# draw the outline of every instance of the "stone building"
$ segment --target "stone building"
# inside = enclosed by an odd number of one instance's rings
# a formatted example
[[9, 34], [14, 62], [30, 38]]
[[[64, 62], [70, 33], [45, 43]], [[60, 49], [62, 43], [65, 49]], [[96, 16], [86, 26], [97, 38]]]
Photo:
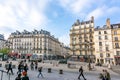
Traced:
[[49, 33], [51, 32], [46, 31], [41, 29], [40, 31], [36, 30], [35, 30], [31, 32], [30, 32], [26, 30], [25, 30], [22, 32], [17, 31], [12, 33], [11, 34], [8, 39], [8, 42], [9, 40], [12, 44], [10, 47], [11, 51], [14, 52], [20, 53], [23, 54], [30, 54], [28, 53], [32, 54], [33, 53], [51, 55], [62, 55], [61, 52], [61, 44], [58, 39], [54, 37], [54, 36]]
[[4, 40], [4, 35], [0, 34], [0, 49], [4, 48], [5, 38]]
[[95, 41], [94, 39], [95, 43], [95, 51], [96, 59], [96, 63], [106, 64], [114, 62], [113, 46], [112, 43], [112, 32], [111, 28], [110, 19], [107, 19], [106, 21], [106, 25], [102, 26], [104, 27], [99, 27], [99, 26], [95, 28], [94, 33], [94, 35], [95, 39], [94, 37]]
[[118, 24], [113, 24], [111, 25], [112, 31], [112, 41], [113, 43], [112, 42], [113, 46], [113, 50], [115, 61], [116, 64], [120, 64], [120, 23]]
[[106, 25], [105, 25], [102, 27], [96, 27], [94, 31], [95, 31], [94, 33], [94, 37], [96, 37], [94, 41], [95, 41], [95, 48], [96, 60], [97, 64], [98, 62], [104, 64], [120, 64], [120, 24], [110, 24], [110, 19], [107, 19], [106, 21]]
[[94, 47], [94, 17], [91, 17], [91, 20], [79, 22], [81, 21], [78, 20], [73, 24], [71, 29], [70, 30], [70, 47], [72, 55], [76, 55], [79, 56], [80, 60], [83, 61], [87, 61], [91, 59], [93, 62], [95, 58], [94, 55], [95, 48]]

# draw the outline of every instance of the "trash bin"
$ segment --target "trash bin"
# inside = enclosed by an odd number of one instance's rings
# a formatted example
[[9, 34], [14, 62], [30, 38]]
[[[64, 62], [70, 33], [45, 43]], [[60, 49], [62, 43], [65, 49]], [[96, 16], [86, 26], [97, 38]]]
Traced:
[[51, 73], [51, 68], [48, 68], [48, 73]]
[[2, 63], [0, 63], [0, 67], [2, 67]]
[[10, 64], [5, 64], [6, 71], [8, 69], [9, 65]]
[[59, 74], [63, 74], [63, 70], [61, 68], [59, 71]]
[[15, 69], [16, 67], [16, 65], [12, 65], [12, 68]]

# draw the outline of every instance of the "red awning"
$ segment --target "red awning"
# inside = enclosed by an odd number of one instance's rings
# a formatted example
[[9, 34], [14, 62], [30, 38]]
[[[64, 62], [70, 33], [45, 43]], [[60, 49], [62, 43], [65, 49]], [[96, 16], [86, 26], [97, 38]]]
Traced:
[[32, 54], [28, 53], [27, 52], [26, 56], [32, 56]]
[[120, 56], [115, 56], [115, 58], [120, 58]]
[[11, 53], [10, 53], [7, 55], [13, 56], [17, 56], [19, 54], [15, 52]]

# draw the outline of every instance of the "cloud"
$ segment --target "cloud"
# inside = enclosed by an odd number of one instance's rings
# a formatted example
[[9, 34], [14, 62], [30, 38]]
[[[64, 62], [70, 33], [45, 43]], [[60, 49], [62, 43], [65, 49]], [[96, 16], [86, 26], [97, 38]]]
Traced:
[[[76, 15], [80, 15], [86, 12], [88, 11], [86, 10], [92, 7], [92, 6], [95, 2], [95, 0], [59, 0], [61, 6], [66, 10], [67, 10], [72, 13]], [[83, 13], [83, 11], [84, 11], [84, 12]]]
[[104, 7], [100, 7], [95, 9], [88, 14], [86, 18], [87, 19], [88, 19], [92, 16], [96, 17], [94, 18], [97, 19], [102, 16], [104, 15], [104, 11], [108, 9], [107, 8], [105, 5]]
[[119, 7], [113, 7], [115, 6], [111, 7], [103, 6], [104, 7], [99, 7], [90, 12], [87, 16], [86, 19], [88, 19], [92, 16], [94, 16], [96, 20], [105, 16], [109, 16], [118, 12], [120, 9]]
[[64, 35], [59, 37], [60, 42], [65, 42], [63, 43], [67, 46], [69, 46], [70, 42], [69, 32], [65, 34]]
[[[20, 1], [16, 0], [3, 0], [5, 1], [1, 1], [0, 4], [0, 29], [4, 29], [6, 32], [5, 33], [4, 31], [5, 37], [8, 32], [11, 33], [11, 31], [9, 31], [10, 29], [6, 29], [9, 27], [10, 28], [15, 31], [16, 30], [20, 30], [20, 31], [24, 29], [28, 29], [31, 30], [35, 28], [40, 29], [43, 25], [45, 28], [45, 26], [48, 22], [49, 20], [45, 14], [45, 10], [47, 9], [48, 5], [49, 4], [51, 0], [18, 0]], [[7, 31], [5, 30], [9, 30]]]

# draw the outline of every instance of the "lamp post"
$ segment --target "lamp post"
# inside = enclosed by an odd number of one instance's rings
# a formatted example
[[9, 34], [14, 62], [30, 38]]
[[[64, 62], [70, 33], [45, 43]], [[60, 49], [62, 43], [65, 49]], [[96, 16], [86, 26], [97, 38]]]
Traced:
[[89, 51], [89, 42], [87, 41], [86, 40], [88, 49], [88, 54], [87, 54], [88, 56], [88, 60], [89, 64], [88, 65], [88, 69], [91, 70], [91, 61]]

